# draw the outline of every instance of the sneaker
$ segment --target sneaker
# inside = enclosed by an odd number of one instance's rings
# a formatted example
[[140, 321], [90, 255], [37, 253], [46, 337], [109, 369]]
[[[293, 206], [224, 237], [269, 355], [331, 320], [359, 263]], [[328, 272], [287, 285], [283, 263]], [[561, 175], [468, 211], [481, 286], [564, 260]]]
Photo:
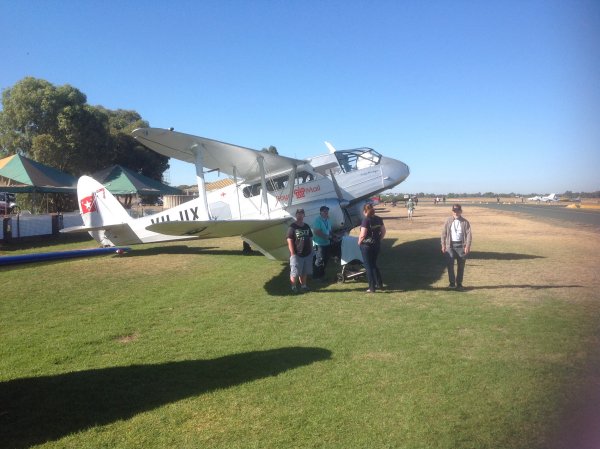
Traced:
[[463, 291], [465, 290], [462, 284], [458, 284], [456, 288], [459, 291]]
[[301, 291], [303, 292], [307, 292], [311, 290], [310, 289], [307, 285], [302, 285], [301, 287]]
[[298, 291], [297, 285], [296, 287], [295, 285], [291, 287], [292, 294], [293, 293], [297, 293]]
[[370, 289], [368, 289], [367, 288], [366, 293], [374, 293], [374, 291]]
[[457, 288], [456, 287], [455, 283], [450, 283], [448, 287], [448, 288], [453, 289]]

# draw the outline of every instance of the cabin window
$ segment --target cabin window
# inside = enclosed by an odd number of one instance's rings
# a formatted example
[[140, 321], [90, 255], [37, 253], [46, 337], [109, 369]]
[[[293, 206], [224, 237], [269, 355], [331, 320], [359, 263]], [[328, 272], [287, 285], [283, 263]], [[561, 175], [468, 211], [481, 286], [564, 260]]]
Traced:
[[311, 173], [304, 171], [300, 172], [298, 172], [296, 178], [295, 183], [296, 185], [305, 183], [310, 182], [314, 180], [314, 175]]
[[259, 183], [260, 184], [255, 184], [248, 186], [244, 187], [242, 191], [245, 198], [246, 197], [247, 198], [260, 195], [261, 191], [261, 184]]
[[[283, 190], [289, 186], [289, 175], [272, 178], [266, 180], [267, 191], [271, 192]], [[242, 191], [244, 197], [248, 198], [260, 195], [261, 193], [261, 183], [257, 183], [244, 187]], [[295, 185], [306, 183], [314, 180], [314, 174], [305, 171], [298, 172], [295, 181]]]
[[336, 157], [343, 172], [345, 173], [370, 167], [374, 166], [379, 164], [382, 156], [374, 150], [369, 148], [359, 148], [359, 149], [339, 151], [335, 152]]
[[267, 188], [268, 191], [276, 191], [280, 190], [284, 188], [288, 185], [289, 176], [283, 176], [281, 177], [274, 178], [268, 179], [266, 180]]

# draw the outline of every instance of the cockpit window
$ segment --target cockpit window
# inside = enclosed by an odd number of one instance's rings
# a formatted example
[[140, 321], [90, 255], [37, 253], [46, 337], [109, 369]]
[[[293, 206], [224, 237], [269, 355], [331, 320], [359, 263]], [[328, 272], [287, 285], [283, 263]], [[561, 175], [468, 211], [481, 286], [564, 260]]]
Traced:
[[351, 171], [358, 170], [374, 166], [379, 164], [382, 156], [374, 150], [369, 148], [359, 148], [359, 149], [339, 151], [335, 152], [342, 171], [346, 173]]

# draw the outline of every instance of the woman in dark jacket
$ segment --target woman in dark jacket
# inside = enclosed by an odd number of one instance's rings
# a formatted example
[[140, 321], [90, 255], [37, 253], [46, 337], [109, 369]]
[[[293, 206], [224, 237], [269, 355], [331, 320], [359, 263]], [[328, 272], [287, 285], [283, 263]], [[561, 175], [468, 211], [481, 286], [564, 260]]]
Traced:
[[369, 284], [369, 288], [367, 289], [367, 293], [374, 293], [377, 288], [382, 288], [382, 282], [381, 275], [377, 266], [377, 260], [379, 253], [381, 240], [385, 237], [386, 230], [382, 219], [375, 215], [374, 207], [370, 204], [365, 204], [363, 211], [365, 218], [361, 221], [360, 234], [358, 240]]

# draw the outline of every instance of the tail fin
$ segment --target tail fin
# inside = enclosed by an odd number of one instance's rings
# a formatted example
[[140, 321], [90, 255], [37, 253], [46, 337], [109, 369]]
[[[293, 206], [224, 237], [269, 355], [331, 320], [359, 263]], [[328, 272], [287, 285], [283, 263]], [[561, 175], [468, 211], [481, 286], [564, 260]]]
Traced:
[[109, 231], [107, 236], [107, 230], [111, 228], [123, 228], [130, 231], [128, 224], [133, 220], [115, 197], [101, 184], [94, 179], [88, 176], [83, 176], [78, 179], [77, 190], [79, 207], [84, 225], [82, 230], [88, 230], [89, 234], [99, 243], [103, 246], [113, 246], [118, 243], [115, 238], [114, 233]]
[[88, 227], [96, 228], [128, 223], [133, 220], [128, 213], [114, 196], [101, 184], [94, 179], [88, 176], [81, 176], [78, 181], [77, 190], [80, 211], [85, 226]]

